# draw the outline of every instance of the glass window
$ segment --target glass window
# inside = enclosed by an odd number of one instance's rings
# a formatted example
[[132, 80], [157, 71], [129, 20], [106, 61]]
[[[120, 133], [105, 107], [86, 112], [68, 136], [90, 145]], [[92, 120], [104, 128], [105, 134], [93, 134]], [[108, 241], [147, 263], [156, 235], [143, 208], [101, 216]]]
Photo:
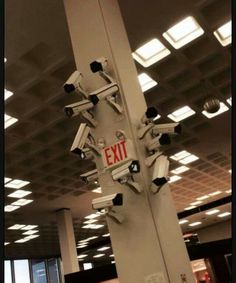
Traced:
[[14, 265], [15, 279], [15, 283], [30, 283], [29, 266], [28, 260], [14, 260]]
[[46, 272], [45, 264], [44, 260], [32, 260], [32, 267], [33, 279], [33, 283], [47, 283], [47, 279]]
[[55, 259], [48, 259], [48, 269], [49, 279], [49, 283], [60, 283], [60, 278], [59, 273], [57, 260]]
[[9, 261], [4, 261], [4, 283], [12, 283], [12, 279], [11, 268], [11, 262]]

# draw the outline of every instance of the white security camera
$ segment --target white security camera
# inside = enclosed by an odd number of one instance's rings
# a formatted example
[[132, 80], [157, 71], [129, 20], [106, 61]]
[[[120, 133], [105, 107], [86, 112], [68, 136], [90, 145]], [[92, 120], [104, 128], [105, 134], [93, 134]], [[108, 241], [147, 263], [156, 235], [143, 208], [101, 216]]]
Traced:
[[158, 150], [161, 146], [165, 145], [169, 145], [171, 143], [170, 136], [167, 134], [158, 134], [156, 137], [152, 138], [151, 137], [146, 140], [145, 145], [148, 151], [154, 151]]
[[145, 113], [141, 119], [141, 123], [145, 124], [149, 124], [149, 123], [153, 122], [154, 119], [158, 116], [158, 112], [156, 108], [154, 107], [148, 107]]
[[108, 84], [93, 92], [89, 94], [89, 98], [91, 101], [96, 103], [97, 101], [102, 100], [114, 94], [119, 91], [119, 89], [117, 83], [113, 83], [115, 82]]
[[138, 160], [132, 160], [134, 161], [130, 161], [113, 170], [112, 173], [112, 177], [114, 181], [118, 181], [127, 176], [132, 174], [140, 172], [140, 165]]
[[81, 85], [82, 77], [82, 73], [77, 70], [73, 72], [66, 82], [63, 87], [65, 92], [70, 93], [76, 91], [77, 91], [83, 95], [83, 97], [87, 98], [88, 95], [87, 94], [84, 90]]
[[82, 153], [90, 133], [90, 127], [88, 127], [86, 123], [81, 123], [78, 130], [73, 143], [71, 147], [70, 151], [77, 154], [81, 156]]
[[98, 58], [90, 64], [90, 68], [93, 73], [95, 73], [101, 71], [105, 71], [108, 65], [108, 61], [105, 57], [101, 57], [99, 58]]
[[98, 179], [98, 171], [99, 170], [96, 169], [92, 170], [80, 175], [80, 177], [86, 184], [90, 182], [94, 181]]
[[181, 134], [182, 128], [180, 124], [178, 123], [166, 123], [164, 124], [158, 124], [154, 126], [152, 130], [153, 134], [155, 134], [155, 135], [164, 133], [169, 134]]
[[111, 209], [114, 206], [122, 206], [123, 204], [123, 194], [121, 193], [115, 193], [117, 194], [113, 194], [98, 198], [92, 200], [92, 205], [93, 209], [100, 211], [104, 209], [107, 210]]
[[169, 163], [167, 156], [161, 155], [156, 159], [153, 172], [152, 181], [155, 185], [159, 188], [163, 185], [168, 182]]

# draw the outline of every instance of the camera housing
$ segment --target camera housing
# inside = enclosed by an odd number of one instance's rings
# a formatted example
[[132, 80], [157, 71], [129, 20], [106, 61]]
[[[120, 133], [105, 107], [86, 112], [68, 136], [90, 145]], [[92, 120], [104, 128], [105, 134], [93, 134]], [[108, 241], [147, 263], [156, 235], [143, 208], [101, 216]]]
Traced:
[[82, 180], [83, 181], [87, 184], [90, 182], [94, 181], [98, 179], [98, 171], [99, 170], [96, 169], [92, 170], [80, 175], [80, 177]]
[[157, 187], [161, 187], [163, 185], [168, 182], [169, 163], [167, 156], [161, 155], [162, 156], [157, 157], [155, 163], [153, 171], [152, 181]]
[[120, 166], [112, 171], [112, 177], [114, 181], [118, 181], [127, 176], [140, 172], [140, 165], [138, 160], [132, 160]]
[[152, 130], [152, 132], [154, 135], [161, 134], [181, 134], [182, 130], [181, 124], [177, 123], [167, 123], [163, 124], [159, 124], [155, 125], [154, 126]]
[[167, 134], [158, 134], [157, 136], [153, 138], [151, 137], [146, 140], [145, 145], [148, 151], [154, 151], [158, 150], [161, 146], [168, 145], [171, 143], [171, 140], [169, 135]]
[[154, 107], [148, 107], [145, 113], [141, 119], [141, 123], [145, 124], [149, 124], [149, 123], [153, 122], [154, 119], [158, 116], [158, 112], [156, 108]]
[[94, 61], [91, 63], [90, 64], [90, 68], [93, 73], [95, 73], [101, 71], [105, 71], [108, 65], [108, 61], [105, 57], [101, 57], [99, 58], [98, 58]]
[[116, 193], [114, 194], [113, 194], [98, 198], [92, 200], [92, 205], [93, 209], [100, 211], [104, 209], [109, 209], [113, 207], [114, 206], [122, 206], [123, 204], [123, 194], [121, 193]]
[[70, 93], [76, 90], [80, 85], [80, 83], [82, 79], [82, 73], [77, 70], [73, 72], [66, 82], [63, 87], [65, 92], [68, 93]]
[[84, 99], [84, 100], [79, 101], [75, 103], [68, 105], [64, 107], [64, 111], [69, 118], [79, 115], [81, 112], [86, 111], [87, 111], [93, 108], [95, 104], [89, 100], [88, 99]]

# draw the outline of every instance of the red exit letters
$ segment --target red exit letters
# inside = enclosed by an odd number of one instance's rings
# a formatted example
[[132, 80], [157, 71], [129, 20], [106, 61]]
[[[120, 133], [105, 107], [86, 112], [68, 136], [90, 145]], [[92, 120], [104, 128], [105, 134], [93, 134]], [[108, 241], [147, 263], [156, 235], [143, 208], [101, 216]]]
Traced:
[[126, 144], [125, 140], [123, 140], [118, 143], [117, 143], [105, 148], [104, 151], [104, 155], [107, 166], [108, 167], [120, 162], [127, 158], [127, 153]]

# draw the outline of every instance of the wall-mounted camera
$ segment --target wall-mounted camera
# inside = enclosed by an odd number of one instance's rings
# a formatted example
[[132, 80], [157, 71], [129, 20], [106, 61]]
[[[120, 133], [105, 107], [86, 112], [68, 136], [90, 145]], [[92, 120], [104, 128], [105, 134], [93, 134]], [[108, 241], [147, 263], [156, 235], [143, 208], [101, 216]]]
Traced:
[[86, 98], [88, 97], [88, 95], [84, 89], [83, 89], [81, 85], [82, 77], [83, 79], [82, 73], [77, 70], [75, 71], [74, 71], [63, 86], [65, 92], [67, 93], [71, 93], [75, 91], [76, 91], [82, 94], [83, 97]]
[[93, 181], [96, 181], [98, 178], [98, 171], [99, 170], [96, 169], [92, 170], [80, 175], [80, 177], [82, 180], [83, 181], [87, 184]]
[[88, 148], [95, 152], [96, 154], [100, 154], [100, 150], [96, 147], [95, 139], [93, 137], [90, 132], [90, 127], [86, 125], [88, 124], [82, 123], [81, 123], [78, 130], [73, 143], [70, 150], [72, 152], [79, 155], [81, 159], [86, 159], [82, 157], [86, 156], [85, 155], [84, 148]]
[[108, 216], [115, 220], [116, 222], [121, 223], [123, 222], [123, 216], [119, 213], [118, 213], [113, 209], [115, 205], [116, 206], [122, 206], [123, 204], [123, 194], [121, 193], [115, 193], [117, 194], [113, 194], [98, 198], [92, 200], [92, 205], [93, 209], [100, 211], [98, 212], [103, 212]]
[[155, 193], [159, 192], [162, 186], [168, 182], [169, 163], [167, 156], [162, 155], [157, 158], [156, 157], [154, 168], [153, 170], [152, 183], [155, 184], [155, 187], [152, 186], [152, 191]]

